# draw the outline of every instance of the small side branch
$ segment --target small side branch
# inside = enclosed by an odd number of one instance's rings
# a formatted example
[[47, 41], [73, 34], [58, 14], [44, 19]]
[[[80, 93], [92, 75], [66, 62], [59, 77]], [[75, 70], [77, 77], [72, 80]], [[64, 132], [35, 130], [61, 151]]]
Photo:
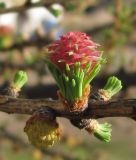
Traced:
[[54, 3], [59, 3], [63, 5], [67, 4], [66, 3], [65, 1], [61, 0], [57, 1], [59, 0], [45, 0], [45, 1], [34, 3], [30, 3], [29, 5], [23, 4], [25, 5], [13, 7], [4, 9], [0, 9], [0, 14], [4, 14], [8, 13], [15, 12], [19, 13], [27, 10], [32, 8], [39, 7], [44, 7], [44, 6], [48, 8], [49, 7]]
[[92, 101], [88, 103], [88, 108], [84, 111], [81, 113], [76, 113], [67, 111], [64, 107], [61, 102], [57, 100], [47, 99], [34, 99], [36, 100], [30, 99], [24, 99], [14, 98], [7, 96], [0, 96], [0, 111], [8, 113], [26, 114], [30, 115], [39, 110], [39, 109], [46, 110], [47, 108], [52, 109], [55, 113], [57, 117], [64, 117], [69, 119], [74, 118], [86, 119], [87, 118], [95, 118], [114, 117], [127, 117], [135, 119], [136, 117], [136, 99], [119, 100], [107, 102], [102, 102], [100, 101], [96, 102]]
[[16, 49], [20, 50], [26, 47], [35, 47], [35, 46], [40, 48], [45, 46], [49, 44], [49, 43], [52, 41], [47, 38], [41, 38], [39, 37], [35, 40], [22, 41], [21, 43], [15, 43], [9, 47], [1, 48], [0, 51], [1, 53], [7, 51], [11, 50]]

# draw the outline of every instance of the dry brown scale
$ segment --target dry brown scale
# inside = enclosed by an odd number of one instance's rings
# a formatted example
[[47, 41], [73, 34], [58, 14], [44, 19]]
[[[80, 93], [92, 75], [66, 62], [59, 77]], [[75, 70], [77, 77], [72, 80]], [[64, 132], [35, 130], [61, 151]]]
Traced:
[[82, 97], [76, 99], [75, 101], [71, 102], [65, 99], [64, 97], [58, 89], [58, 92], [57, 93], [60, 101], [61, 101], [66, 109], [67, 110], [71, 112], [77, 112], [75, 111], [80, 112], [84, 110], [85, 110], [88, 105], [88, 101], [90, 93], [90, 85], [88, 85], [85, 89], [83, 93]]

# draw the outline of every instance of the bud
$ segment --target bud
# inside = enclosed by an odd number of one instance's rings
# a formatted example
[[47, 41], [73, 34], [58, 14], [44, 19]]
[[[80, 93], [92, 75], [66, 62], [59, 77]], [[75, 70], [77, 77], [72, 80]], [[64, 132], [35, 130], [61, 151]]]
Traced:
[[121, 82], [117, 77], [113, 76], [114, 77], [110, 77], [107, 82], [103, 89], [100, 89], [99, 92], [100, 95], [104, 101], [106, 101], [110, 100], [112, 96], [113, 96], [119, 92], [121, 90], [122, 86]]
[[57, 4], [53, 4], [52, 6], [51, 4], [50, 11], [55, 17], [59, 17], [62, 13], [63, 11], [63, 7], [61, 5]]
[[0, 9], [2, 9], [6, 8], [6, 4], [4, 2], [0, 2]]
[[7, 91], [7, 94], [11, 96], [16, 97], [18, 96], [21, 89], [25, 84], [27, 81], [27, 76], [26, 72], [22, 71], [18, 71], [15, 75], [13, 81], [9, 87]]
[[39, 113], [34, 115], [26, 122], [26, 126], [25, 126], [24, 130], [27, 135], [30, 142], [35, 146], [39, 148], [51, 147], [54, 143], [60, 139], [60, 131], [57, 121], [56, 123], [56, 118], [43, 114]]
[[14, 88], [18, 91], [20, 91], [20, 89], [24, 86], [27, 81], [27, 76], [26, 72], [22, 71], [18, 71], [15, 75], [14, 77], [13, 84]]
[[111, 138], [111, 134], [112, 128], [111, 130], [111, 125], [107, 123], [101, 124], [99, 124], [97, 120], [91, 119], [90, 118], [90, 122], [85, 128], [85, 130], [87, 130], [89, 134], [94, 134], [94, 136], [101, 140], [105, 142], [110, 142]]

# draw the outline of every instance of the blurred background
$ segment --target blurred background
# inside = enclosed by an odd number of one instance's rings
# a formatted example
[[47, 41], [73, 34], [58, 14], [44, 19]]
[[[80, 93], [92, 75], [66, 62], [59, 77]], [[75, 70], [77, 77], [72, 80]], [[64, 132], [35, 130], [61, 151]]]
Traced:
[[[101, 72], [93, 82], [94, 89], [97, 89], [103, 86], [110, 75], [115, 75], [122, 80], [123, 88], [119, 95], [114, 98], [136, 98], [136, 25], [136, 0], [68, 0], [70, 1], [62, 0], [18, 0], [0, 0], [0, 92], [7, 87], [17, 70], [21, 69], [25, 70], [28, 74], [29, 79], [27, 84], [22, 91], [20, 97], [31, 98], [45, 98], [50, 97], [57, 99], [56, 90], [57, 92], [57, 87], [47, 68], [45, 63], [42, 59], [42, 53], [45, 46], [57, 39], [64, 33], [71, 31], [80, 31], [85, 32], [93, 38], [97, 43], [101, 44], [101, 50], [103, 50], [103, 56], [107, 58], [107, 63], [103, 67]], [[107, 121], [112, 124], [113, 128], [112, 141], [108, 144], [99, 141], [87, 133], [72, 126], [68, 120], [60, 118], [59, 120], [63, 135], [62, 140], [52, 148], [40, 150], [34, 147], [29, 143], [23, 130], [26, 120], [30, 117], [23, 115], [10, 115], [0, 112], [0, 160], [136, 160], [136, 122], [127, 118], [106, 118], [99, 121]]]

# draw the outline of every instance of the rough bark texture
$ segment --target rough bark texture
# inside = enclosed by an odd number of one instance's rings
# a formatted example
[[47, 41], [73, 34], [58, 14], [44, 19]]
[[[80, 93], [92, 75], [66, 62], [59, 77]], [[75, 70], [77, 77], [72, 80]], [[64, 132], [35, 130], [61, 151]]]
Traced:
[[134, 119], [136, 119], [136, 99], [117, 100], [115, 101], [105, 102], [97, 101], [99, 102], [92, 101], [88, 103], [88, 108], [82, 112], [81, 113], [75, 112], [70, 112], [65, 108], [64, 107], [60, 101], [49, 99], [24, 99], [14, 98], [7, 96], [0, 96], [0, 111], [8, 113], [27, 114], [31, 115], [32, 114], [37, 111], [40, 110], [52, 109], [55, 113], [57, 117], [64, 117], [70, 119], [74, 119], [78, 118], [82, 119], [91, 118], [95, 118], [114, 117], [128, 117]]

